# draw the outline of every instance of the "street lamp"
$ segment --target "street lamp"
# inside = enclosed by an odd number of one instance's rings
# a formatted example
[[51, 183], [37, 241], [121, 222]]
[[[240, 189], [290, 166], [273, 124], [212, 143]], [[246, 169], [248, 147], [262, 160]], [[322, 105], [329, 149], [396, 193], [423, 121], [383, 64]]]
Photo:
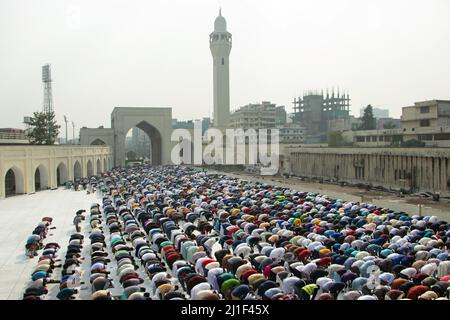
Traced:
[[65, 130], [66, 144], [68, 144], [68, 131], [67, 126], [68, 120], [66, 116], [64, 115], [65, 126]]
[[73, 142], [75, 145], [75, 125], [73, 121], [72, 120], [73, 134]]

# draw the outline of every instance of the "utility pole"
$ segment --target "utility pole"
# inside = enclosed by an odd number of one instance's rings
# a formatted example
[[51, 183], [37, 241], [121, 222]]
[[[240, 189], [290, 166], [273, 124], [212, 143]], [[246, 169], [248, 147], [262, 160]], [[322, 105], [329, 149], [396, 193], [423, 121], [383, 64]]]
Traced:
[[65, 132], [66, 142], [64, 143], [68, 144], [68, 127], [67, 129], [68, 120], [66, 116], [64, 114], [65, 128]]
[[75, 125], [73, 121], [72, 120], [73, 134], [73, 142], [75, 145]]

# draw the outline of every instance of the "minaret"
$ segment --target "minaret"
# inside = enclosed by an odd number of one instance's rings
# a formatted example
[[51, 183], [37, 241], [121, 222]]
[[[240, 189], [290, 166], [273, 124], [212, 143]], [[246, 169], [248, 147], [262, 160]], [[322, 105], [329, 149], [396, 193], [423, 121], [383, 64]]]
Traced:
[[219, 15], [216, 19], [214, 25], [214, 30], [210, 35], [210, 48], [213, 58], [213, 81], [214, 89], [213, 93], [214, 97], [214, 127], [222, 130], [228, 127], [229, 123], [230, 113], [229, 76], [229, 57], [232, 45], [232, 35], [227, 30], [226, 20], [221, 14], [221, 9]]

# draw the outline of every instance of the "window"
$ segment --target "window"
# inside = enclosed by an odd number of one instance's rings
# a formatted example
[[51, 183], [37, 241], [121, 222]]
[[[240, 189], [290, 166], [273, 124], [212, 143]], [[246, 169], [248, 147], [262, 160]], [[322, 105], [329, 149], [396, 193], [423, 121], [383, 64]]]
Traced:
[[430, 107], [428, 106], [422, 106], [424, 107], [420, 107], [420, 113], [429, 113], [430, 111]]
[[450, 133], [440, 133], [438, 134], [435, 135], [435, 140], [450, 140]]
[[421, 134], [423, 135], [418, 135], [418, 140], [421, 141], [431, 141], [433, 139], [433, 135], [431, 134]]
[[221, 61], [222, 65], [224, 65], [224, 61], [225, 63], [224, 58], [222, 58], [222, 63]]
[[423, 119], [425, 120], [420, 120], [420, 127], [429, 127], [430, 125], [430, 120], [428, 119]]

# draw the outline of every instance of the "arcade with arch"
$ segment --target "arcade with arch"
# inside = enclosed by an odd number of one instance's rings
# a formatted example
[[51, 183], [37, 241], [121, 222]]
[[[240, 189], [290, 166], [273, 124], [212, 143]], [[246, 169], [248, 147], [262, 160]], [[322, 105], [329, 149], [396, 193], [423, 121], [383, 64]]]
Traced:
[[3, 198], [16, 195], [27, 194], [56, 188], [65, 185], [67, 181], [101, 174], [110, 169], [113, 161], [110, 147], [101, 145], [93, 146], [47, 146], [21, 145], [19, 146], [0, 146], [0, 151], [2, 155], [0, 159], [0, 198]]

